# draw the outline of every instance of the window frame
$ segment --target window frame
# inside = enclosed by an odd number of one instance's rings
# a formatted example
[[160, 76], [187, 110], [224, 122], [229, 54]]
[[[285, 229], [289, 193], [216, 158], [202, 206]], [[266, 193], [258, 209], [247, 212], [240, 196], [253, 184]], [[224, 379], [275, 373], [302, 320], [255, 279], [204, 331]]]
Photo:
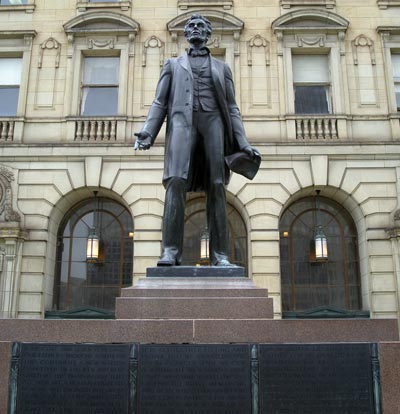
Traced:
[[3, 89], [18, 89], [17, 104], [15, 108], [15, 114], [11, 115], [4, 115], [0, 113], [0, 117], [16, 117], [18, 113], [18, 105], [20, 97], [21, 82], [22, 78], [22, 56], [16, 56], [12, 57], [8, 56], [1, 56], [0, 54], [0, 64], [3, 59], [18, 59], [21, 61], [20, 63], [21, 67], [20, 80], [18, 84], [14, 84], [10, 85], [3, 84], [1, 78], [0, 79], [0, 90]]
[[[80, 84], [82, 78], [83, 56], [90, 56], [99, 57], [106, 56], [119, 56], [120, 60], [118, 107], [118, 115], [107, 118], [115, 119], [119, 117], [121, 124], [117, 131], [117, 141], [125, 140], [126, 135], [125, 126], [127, 115], [131, 105], [129, 97], [133, 90], [133, 79], [134, 75], [133, 58], [135, 56], [134, 43], [136, 36], [140, 29], [139, 23], [129, 17], [116, 12], [104, 11], [95, 11], [76, 16], [63, 25], [68, 39], [67, 56], [67, 63], [66, 96], [65, 101], [69, 104], [64, 106], [64, 114], [68, 121], [71, 121], [71, 132], [69, 136], [73, 139], [74, 135], [72, 132], [75, 120], [82, 118], [80, 114], [81, 90]], [[105, 29], [91, 25], [101, 21], [107, 22], [109, 27]]]
[[[393, 73], [393, 65], [392, 54], [400, 54], [400, 26], [378, 26], [377, 31], [381, 37], [383, 48], [383, 55], [385, 68], [386, 86], [388, 101], [389, 115], [395, 118], [398, 117], [399, 112], [397, 107], [394, 78]], [[392, 124], [392, 132], [396, 137], [400, 132], [400, 128], [396, 125]]]
[[[399, 60], [398, 64], [399, 68], [399, 73], [400, 71], [400, 50], [396, 51], [396, 49], [391, 50], [391, 56], [392, 76], [393, 84], [395, 100], [395, 105], [398, 113], [399, 111], [400, 113], [400, 76], [396, 77], [394, 75], [394, 69], [396, 65], [394, 63], [393, 55], [395, 55], [399, 56]], [[396, 92], [396, 85], [399, 89], [399, 92]], [[397, 98], [397, 94], [399, 94], [399, 103], [397, 99]]]
[[17, 57], [22, 59], [21, 78], [18, 99], [17, 111], [16, 115], [12, 117], [6, 116], [0, 118], [12, 120], [13, 125], [13, 135], [11, 140], [15, 142], [20, 142], [22, 139], [27, 100], [29, 75], [31, 67], [30, 63], [31, 63], [33, 40], [37, 33], [35, 30], [16, 30], [14, 31], [0, 31], [0, 57]]
[[[286, 116], [300, 115], [295, 113], [293, 82], [292, 54], [329, 54], [329, 66], [331, 77], [331, 114], [340, 115], [345, 114], [345, 100], [343, 78], [342, 73], [346, 72], [345, 51], [345, 35], [350, 22], [335, 13], [324, 10], [310, 9], [305, 8], [281, 16], [272, 23], [272, 28], [278, 40], [277, 49], [278, 55], [282, 58], [286, 104]], [[302, 21], [314, 21], [315, 25], [310, 24], [304, 25]]]
[[24, 11], [27, 13], [33, 13], [35, 9], [35, 0], [26, 0], [26, 4], [14, 4], [16, 5], [8, 4], [1, 4], [1, 0], [0, 1], [0, 12], [20, 11]]
[[[330, 55], [326, 53], [317, 53], [319, 54], [311, 53], [308, 54], [304, 53], [294, 53], [296, 49], [292, 49], [292, 61], [293, 83], [293, 91], [294, 107], [294, 111], [296, 115], [330, 115], [333, 113], [332, 92], [332, 88], [330, 64]], [[294, 82], [294, 73], [293, 56], [317, 56], [327, 56], [327, 67], [329, 75], [329, 82]], [[313, 86], [323, 86], [325, 89], [326, 100], [327, 106], [327, 112], [296, 112], [296, 87], [311, 87]]]
[[[81, 73], [80, 91], [79, 108], [79, 113], [81, 117], [101, 117], [99, 118], [108, 117], [114, 117], [120, 115], [120, 106], [119, 102], [120, 88], [121, 66], [121, 62], [120, 55], [90, 55], [84, 53], [82, 54]], [[116, 86], [118, 89], [118, 102], [115, 114], [93, 115], [83, 115], [82, 110], [84, 90], [86, 88], [115, 88]], [[88, 58], [119, 58], [118, 84], [85, 84], [84, 80], [85, 60]]]

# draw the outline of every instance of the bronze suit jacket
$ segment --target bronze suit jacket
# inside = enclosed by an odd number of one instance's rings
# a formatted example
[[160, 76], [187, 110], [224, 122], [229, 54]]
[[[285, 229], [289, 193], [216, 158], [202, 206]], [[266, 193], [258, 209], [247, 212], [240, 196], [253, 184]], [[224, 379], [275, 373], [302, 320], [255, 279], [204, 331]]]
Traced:
[[[191, 135], [193, 108], [193, 76], [188, 56], [186, 53], [176, 58], [167, 60], [163, 67], [157, 87], [156, 95], [142, 130], [150, 133], [153, 143], [162, 125], [167, 116], [167, 124], [165, 148], [165, 157], [163, 183], [171, 177], [188, 178], [190, 165]], [[225, 127], [225, 155], [229, 155], [249, 145], [244, 129], [239, 109], [235, 100], [232, 74], [227, 64], [210, 56], [212, 77], [221, 114]], [[201, 185], [194, 183], [190, 189], [194, 191], [200, 189]], [[226, 184], [229, 179], [229, 169], [225, 175]]]

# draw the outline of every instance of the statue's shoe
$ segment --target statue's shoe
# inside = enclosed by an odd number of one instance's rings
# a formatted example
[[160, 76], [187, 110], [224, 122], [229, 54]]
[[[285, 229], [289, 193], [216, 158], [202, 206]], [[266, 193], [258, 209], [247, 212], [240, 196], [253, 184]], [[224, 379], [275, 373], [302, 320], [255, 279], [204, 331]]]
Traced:
[[175, 266], [178, 264], [175, 257], [172, 256], [168, 254], [163, 254], [160, 258], [157, 263], [157, 266]]
[[235, 264], [233, 264], [228, 261], [230, 260], [224, 259], [219, 259], [221, 260], [217, 260], [213, 265], [215, 266], [222, 267], [239, 267]]

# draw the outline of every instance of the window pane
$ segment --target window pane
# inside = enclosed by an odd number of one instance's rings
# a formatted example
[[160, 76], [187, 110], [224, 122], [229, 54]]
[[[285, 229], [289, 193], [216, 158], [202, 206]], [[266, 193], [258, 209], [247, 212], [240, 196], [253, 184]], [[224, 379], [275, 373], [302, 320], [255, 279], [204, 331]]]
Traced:
[[102, 57], [98, 58], [92, 57], [86, 57], [84, 63], [84, 70], [83, 83], [86, 85], [117, 85], [119, 78], [119, 57]]
[[329, 73], [328, 56], [326, 55], [292, 55], [293, 81], [295, 83], [329, 83], [330, 79]]
[[395, 88], [396, 98], [397, 108], [400, 109], [400, 84], [395, 84]]
[[118, 111], [118, 87], [92, 87], [90, 88], [83, 88], [82, 107], [81, 114], [85, 116], [108, 116], [117, 115]]
[[393, 77], [396, 78], [400, 78], [400, 54], [392, 54], [392, 59]]
[[0, 0], [0, 5], [16, 5], [27, 4], [27, 0]]
[[16, 85], [16, 86], [20, 84], [21, 76], [22, 60], [19, 58], [0, 58], [0, 85]]
[[295, 112], [298, 114], [325, 114], [329, 113], [327, 91], [327, 86], [295, 86]]
[[0, 87], [0, 116], [16, 116], [17, 112], [19, 89], [18, 87], [8, 88]]

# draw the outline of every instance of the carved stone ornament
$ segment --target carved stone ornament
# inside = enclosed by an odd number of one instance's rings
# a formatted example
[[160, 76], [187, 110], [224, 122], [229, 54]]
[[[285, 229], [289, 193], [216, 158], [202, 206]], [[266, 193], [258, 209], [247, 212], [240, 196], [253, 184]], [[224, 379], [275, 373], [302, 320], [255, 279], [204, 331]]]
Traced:
[[52, 37], [51, 37], [46, 40], [40, 45], [39, 54], [38, 64], [38, 68], [42, 68], [43, 58], [45, 50], [54, 50], [56, 51], [55, 62], [55, 68], [58, 68], [59, 66], [61, 51], [61, 45], [57, 40]]
[[369, 50], [370, 58], [371, 65], [376, 65], [376, 60], [375, 53], [374, 44], [373, 40], [363, 34], [357, 36], [352, 42], [353, 61], [354, 65], [358, 65], [359, 56], [358, 58], [359, 49], [366, 48], [370, 49]]
[[11, 222], [20, 222], [21, 218], [18, 212], [14, 211], [12, 207], [12, 191], [11, 184], [14, 179], [14, 174], [10, 170], [3, 166], [0, 166], [0, 221]]

